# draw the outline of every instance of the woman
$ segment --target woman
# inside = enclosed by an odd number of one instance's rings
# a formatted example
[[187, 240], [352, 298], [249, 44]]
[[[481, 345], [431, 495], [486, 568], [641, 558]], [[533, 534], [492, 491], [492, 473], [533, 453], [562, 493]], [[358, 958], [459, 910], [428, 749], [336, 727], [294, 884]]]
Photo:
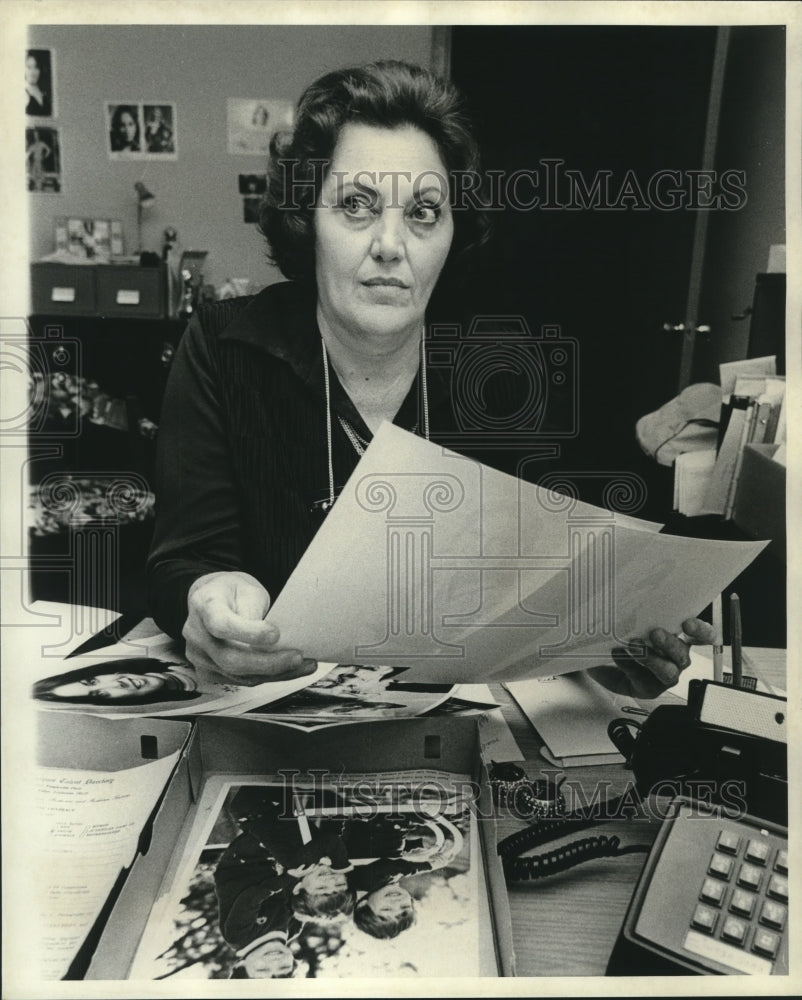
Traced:
[[29, 50], [26, 55], [25, 68], [25, 86], [26, 114], [30, 116], [49, 117], [52, 113], [51, 99], [44, 79], [40, 62], [40, 57], [34, 50]]
[[[281, 648], [279, 632], [264, 617], [383, 419], [428, 437], [429, 423], [443, 429], [452, 410], [448, 387], [419, 364], [426, 308], [439, 277], [483, 237], [483, 219], [475, 209], [452, 211], [450, 201], [459, 177], [478, 172], [478, 153], [458, 94], [450, 84], [408, 63], [386, 62], [328, 74], [309, 87], [299, 102], [292, 136], [273, 136], [261, 225], [273, 259], [290, 282], [270, 286], [251, 299], [225, 300], [194, 317], [177, 351], [161, 414], [157, 526], [149, 562], [151, 609], [157, 622], [168, 634], [185, 636], [187, 656], [199, 670], [235, 678], [240, 683], [308, 674], [301, 651]], [[630, 661], [622, 666], [641, 694], [654, 693], [673, 683], [689, 661], [687, 646], [661, 629], [645, 671]], [[696, 637], [696, 623], [687, 622], [684, 630]]]
[[111, 152], [140, 152], [140, 133], [137, 108], [126, 105], [117, 105], [112, 113], [110, 131]]
[[145, 657], [134, 657], [107, 661], [60, 674], [38, 681], [33, 688], [33, 696], [38, 700], [71, 704], [112, 704], [116, 706], [153, 704], [163, 702], [191, 700], [199, 697], [195, 673], [189, 665]]

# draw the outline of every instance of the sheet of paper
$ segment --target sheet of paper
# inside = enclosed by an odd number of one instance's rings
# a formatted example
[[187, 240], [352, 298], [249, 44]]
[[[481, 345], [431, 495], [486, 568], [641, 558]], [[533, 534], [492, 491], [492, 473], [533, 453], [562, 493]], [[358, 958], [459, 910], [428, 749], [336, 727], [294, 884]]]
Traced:
[[505, 684], [508, 690], [538, 733], [554, 760], [569, 764], [571, 758], [582, 758], [582, 762], [610, 763], [623, 761], [606, 733], [609, 722], [631, 711], [635, 719], [643, 714], [637, 700], [609, 693], [586, 674], [579, 672], [574, 674], [539, 678]]
[[14, 631], [15, 649], [27, 658], [30, 654], [35, 659], [42, 656], [52, 657], [54, 661], [69, 654], [89, 638], [110, 625], [122, 616], [117, 612], [107, 609], [39, 600], [32, 603], [24, 617]]
[[754, 375], [773, 376], [776, 372], [776, 356], [771, 355], [758, 358], [747, 359], [719, 364], [720, 376], [720, 382], [723, 396], [727, 397], [734, 391], [736, 379], [740, 375]]
[[498, 763], [525, 760], [524, 755], [521, 751], [503, 715], [501, 708], [497, 708], [482, 714], [477, 720], [482, 758], [487, 764], [493, 761]]
[[33, 889], [29, 903], [36, 913], [35, 923], [40, 930], [31, 944], [31, 959], [43, 980], [62, 978], [99, 913], [121, 870], [133, 863], [140, 834], [178, 760], [180, 750], [157, 761], [122, 771], [104, 772], [38, 767], [35, 772], [34, 815], [30, 835], [33, 841], [31, 855]]
[[280, 628], [283, 642], [319, 660], [409, 666], [408, 680], [433, 683], [486, 681], [562, 673], [609, 660], [610, 649], [659, 625], [679, 632], [682, 620], [700, 612], [760, 551], [766, 543], [719, 542], [660, 535], [650, 522], [639, 522], [531, 485], [473, 462], [389, 424], [383, 424], [267, 617]]

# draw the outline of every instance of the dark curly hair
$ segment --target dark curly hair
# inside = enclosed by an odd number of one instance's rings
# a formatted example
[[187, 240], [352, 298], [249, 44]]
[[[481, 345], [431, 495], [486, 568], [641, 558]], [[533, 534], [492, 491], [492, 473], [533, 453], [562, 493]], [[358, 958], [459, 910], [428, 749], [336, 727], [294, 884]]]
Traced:
[[166, 674], [169, 680], [169, 667], [182, 665], [148, 657], [132, 657], [104, 661], [43, 679], [33, 685], [32, 694], [37, 700], [69, 704], [103, 704], [114, 706], [151, 704], [168, 701], [179, 701], [197, 699], [200, 695], [198, 691], [186, 691], [176, 683], [166, 688], [140, 695], [136, 692], [121, 698], [116, 698], [107, 702], [94, 697], [90, 688], [84, 696], [61, 697], [54, 693], [56, 688], [66, 684], [82, 681], [100, 674], [121, 672], [138, 674], [155, 673]]
[[[260, 208], [259, 229], [267, 240], [269, 257], [289, 279], [314, 279], [314, 210], [343, 125], [352, 122], [388, 129], [412, 126], [428, 134], [435, 143], [448, 174], [453, 204], [456, 175], [479, 174], [479, 152], [461, 96], [451, 83], [418, 66], [400, 61], [387, 60], [328, 73], [308, 87], [298, 102], [294, 131], [277, 133], [272, 137], [267, 172], [267, 189]], [[446, 269], [469, 248], [485, 242], [488, 232], [487, 218], [479, 208], [458, 205], [454, 215], [454, 235]]]

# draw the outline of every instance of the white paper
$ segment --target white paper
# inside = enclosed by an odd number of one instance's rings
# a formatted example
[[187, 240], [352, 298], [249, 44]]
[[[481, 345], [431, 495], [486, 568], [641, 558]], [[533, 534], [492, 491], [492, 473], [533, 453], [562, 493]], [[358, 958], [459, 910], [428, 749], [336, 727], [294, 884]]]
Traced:
[[380, 429], [267, 617], [280, 628], [283, 643], [321, 661], [376, 663], [410, 667], [408, 680], [433, 683], [500, 680], [567, 672], [609, 660], [610, 649], [660, 626], [679, 633], [683, 619], [698, 614], [766, 545], [700, 540], [658, 534], [654, 526], [555, 494], [483, 466], [386, 423]]
[[643, 714], [638, 702], [634, 699], [609, 693], [585, 673], [579, 672], [573, 674], [539, 678], [506, 684], [507, 688], [536, 730], [553, 757], [567, 763], [570, 758], [599, 757], [598, 763], [622, 761], [607, 733], [608, 723], [628, 712], [635, 712], [635, 718]]
[[35, 773], [36, 782], [32, 828], [31, 875], [33, 882], [30, 901], [40, 932], [31, 943], [31, 960], [41, 979], [60, 979], [66, 971], [99, 913], [121, 870], [133, 863], [140, 834], [176, 764], [180, 750], [159, 760], [117, 772], [105, 772], [38, 767]]

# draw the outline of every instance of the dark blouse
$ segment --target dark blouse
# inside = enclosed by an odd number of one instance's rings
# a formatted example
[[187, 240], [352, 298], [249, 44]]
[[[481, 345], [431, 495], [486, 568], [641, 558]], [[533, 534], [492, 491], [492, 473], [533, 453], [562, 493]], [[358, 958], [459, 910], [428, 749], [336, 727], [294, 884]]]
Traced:
[[[254, 297], [224, 300], [202, 309], [193, 317], [179, 345], [166, 388], [160, 425], [156, 478], [156, 527], [148, 564], [149, 608], [160, 629], [178, 638], [187, 615], [187, 593], [194, 579], [209, 572], [243, 570], [257, 577], [274, 601], [324, 519], [320, 504], [328, 497], [329, 487], [323, 359], [316, 315], [316, 292], [314, 286], [293, 282], [270, 285]], [[340, 492], [360, 457], [337, 419], [341, 415], [363, 439], [370, 440], [371, 434], [330, 366], [334, 492]], [[432, 440], [452, 440], [456, 429], [449, 370], [427, 366], [427, 392]], [[420, 433], [422, 395], [419, 374], [395, 418], [394, 424]], [[515, 472], [515, 454], [473, 456], [506, 471]]]

